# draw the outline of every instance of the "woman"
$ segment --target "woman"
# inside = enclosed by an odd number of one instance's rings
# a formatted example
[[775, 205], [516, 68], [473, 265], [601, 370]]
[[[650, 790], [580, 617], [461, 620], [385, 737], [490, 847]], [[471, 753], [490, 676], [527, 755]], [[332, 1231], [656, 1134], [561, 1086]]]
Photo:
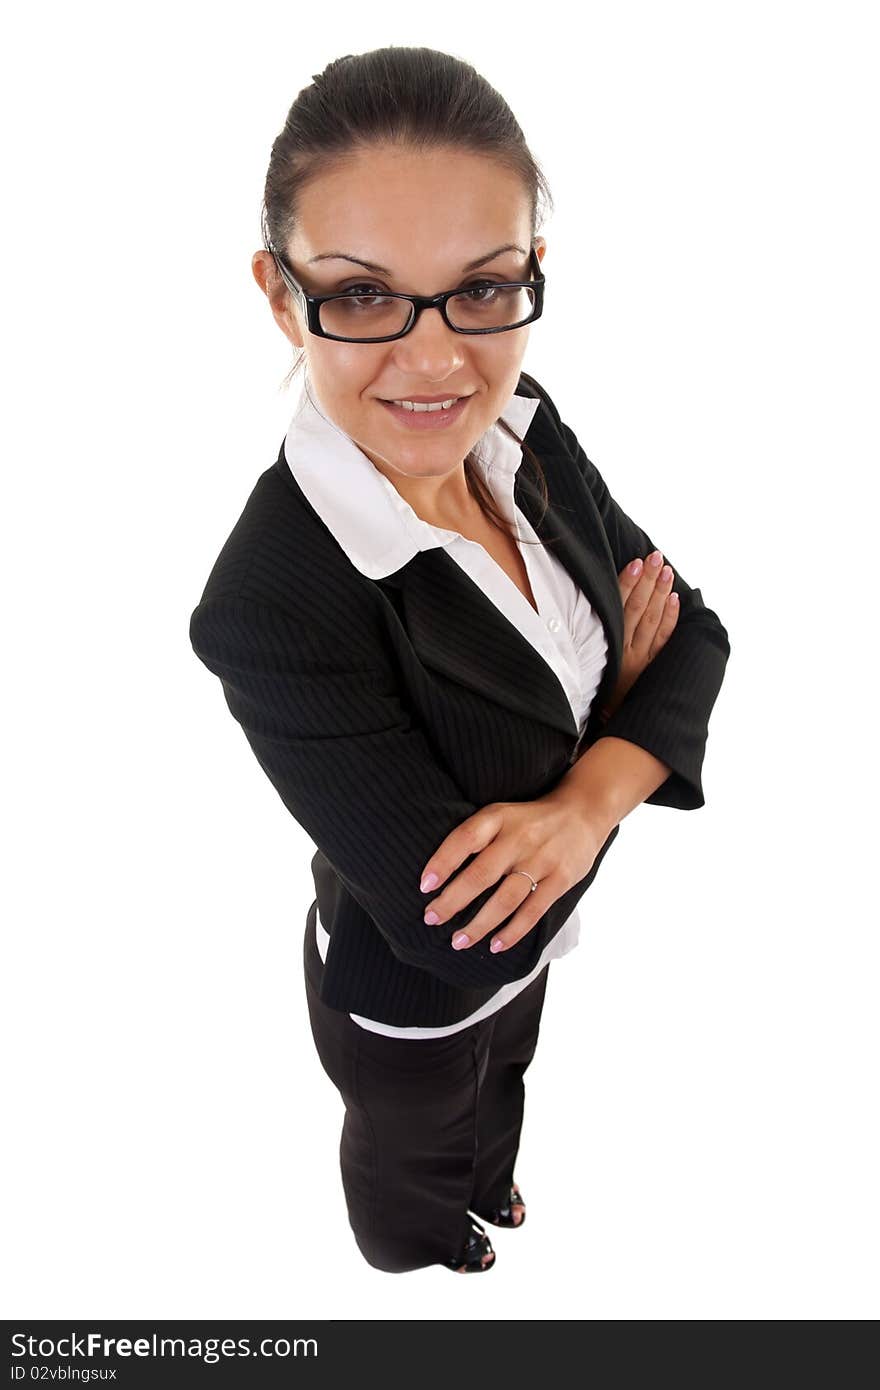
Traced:
[[542, 177], [503, 98], [465, 62], [429, 49], [389, 48], [337, 60], [299, 94], [273, 147], [265, 188], [264, 248], [253, 256], [253, 273], [306, 375], [278, 460], [261, 475], [212, 570], [189, 627], [195, 653], [221, 679], [227, 703], [285, 804], [318, 847], [311, 864], [317, 893], [305, 924], [304, 969], [311, 1026], [321, 1062], [346, 1103], [339, 1158], [349, 1216], [358, 1246], [372, 1266], [397, 1273], [439, 1263], [458, 1272], [483, 1272], [495, 1259], [484, 1225], [521, 1226], [526, 1206], [513, 1174], [523, 1115], [523, 1074], [535, 1050], [549, 964], [577, 944], [577, 906], [627, 813], [643, 801], [690, 810], [703, 804], [700, 773], [710, 716], [730, 649], [722, 623], [618, 506], [543, 387], [520, 369], [530, 328], [543, 307], [545, 240], [535, 234]]

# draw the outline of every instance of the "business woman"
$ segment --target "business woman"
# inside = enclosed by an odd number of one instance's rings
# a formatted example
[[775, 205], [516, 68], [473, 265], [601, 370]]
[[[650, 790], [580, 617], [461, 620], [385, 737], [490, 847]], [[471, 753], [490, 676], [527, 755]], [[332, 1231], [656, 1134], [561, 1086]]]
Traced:
[[529, 333], [543, 308], [545, 239], [536, 235], [539, 195], [547, 186], [504, 99], [466, 62], [428, 49], [388, 48], [337, 60], [299, 94], [273, 147], [265, 187], [264, 246], [253, 258], [253, 273], [305, 373], [279, 457], [259, 477], [211, 572], [189, 625], [193, 650], [220, 679], [228, 706], [287, 808], [314, 841], [314, 896], [302, 947], [307, 1001], [318, 1057], [346, 1104], [339, 1165], [356, 1245], [373, 1267], [399, 1273], [437, 1263], [461, 1273], [491, 1269], [496, 1256], [484, 1224], [522, 1226], [526, 1202], [513, 1174], [523, 1119], [523, 1075], [535, 1051], [550, 964], [578, 944], [578, 905], [628, 812], [643, 802], [692, 810], [704, 804], [701, 774], [709, 721], [730, 652], [726, 628], [641, 528], [622, 511], [545, 388], [521, 368]]

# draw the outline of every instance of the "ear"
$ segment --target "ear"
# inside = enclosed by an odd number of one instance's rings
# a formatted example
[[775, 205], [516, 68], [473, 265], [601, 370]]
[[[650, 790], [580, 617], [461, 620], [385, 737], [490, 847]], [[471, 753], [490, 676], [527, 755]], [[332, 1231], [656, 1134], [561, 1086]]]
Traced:
[[262, 249], [253, 254], [251, 265], [253, 275], [262, 292], [269, 294], [273, 278], [278, 278], [274, 259], [268, 251]]
[[267, 296], [274, 318], [284, 334], [295, 347], [303, 348], [302, 330], [287, 287], [280, 275], [274, 258], [269, 251], [262, 249], [253, 254], [251, 265], [252, 273], [262, 293]]

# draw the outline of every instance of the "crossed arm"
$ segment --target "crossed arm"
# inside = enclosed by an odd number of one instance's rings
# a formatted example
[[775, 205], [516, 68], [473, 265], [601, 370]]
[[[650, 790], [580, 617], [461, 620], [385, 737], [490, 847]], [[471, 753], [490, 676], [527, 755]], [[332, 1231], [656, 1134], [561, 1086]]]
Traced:
[[[641, 800], [688, 809], [704, 804], [700, 776], [708, 716], [719, 689], [729, 646], [718, 618], [674, 570], [673, 585], [681, 604], [673, 633], [631, 685], [592, 746], [556, 786], [562, 797], [592, 796], [606, 803], [605, 818], [615, 825], [584, 873], [541, 913], [542, 932], [531, 931], [495, 956], [482, 939], [468, 950], [452, 950], [449, 938], [470, 926], [498, 885], [487, 884], [439, 926], [424, 922], [426, 899], [420, 886], [425, 869], [445, 840], [482, 809], [468, 800], [451, 772], [437, 760], [429, 739], [400, 698], [394, 673], [378, 650], [368, 663], [339, 650], [336, 634], [304, 627], [273, 603], [229, 595], [202, 601], [191, 616], [190, 640], [197, 655], [221, 680], [228, 706], [288, 810], [316, 844], [398, 958], [458, 987], [495, 987], [528, 974], [537, 964], [545, 942], [560, 928], [592, 880], [616, 832], [616, 820]], [[545, 395], [545, 402], [599, 509], [619, 573], [631, 559], [655, 550], [652, 540], [614, 504], [600, 476]], [[669, 771], [646, 798], [641, 795], [664, 769]]]

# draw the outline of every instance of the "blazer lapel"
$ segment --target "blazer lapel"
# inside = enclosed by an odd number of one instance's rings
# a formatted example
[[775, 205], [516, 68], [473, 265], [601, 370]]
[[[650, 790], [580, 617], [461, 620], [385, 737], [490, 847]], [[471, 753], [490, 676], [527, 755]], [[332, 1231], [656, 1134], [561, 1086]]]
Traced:
[[[567, 695], [550, 665], [442, 546], [419, 553], [394, 574], [376, 580], [380, 587], [398, 590], [399, 607], [410, 641], [424, 665], [523, 716], [542, 721], [577, 741], [577, 728]], [[571, 459], [542, 450], [539, 455], [553, 501], [541, 517], [544, 499], [522, 465], [515, 476], [514, 498], [543, 542], [549, 545], [576, 585], [583, 591], [602, 622], [608, 643], [608, 659], [585, 732], [591, 733], [599, 707], [616, 684], [622, 656], [623, 612], [614, 562], [592, 498], [579, 475], [572, 476]]]
[[421, 662], [432, 670], [527, 718], [537, 717], [567, 735], [576, 736], [576, 726], [568, 698], [552, 668], [443, 547], [417, 554], [400, 572], [377, 581], [381, 588], [394, 587], [400, 591], [400, 611], [409, 639]]

